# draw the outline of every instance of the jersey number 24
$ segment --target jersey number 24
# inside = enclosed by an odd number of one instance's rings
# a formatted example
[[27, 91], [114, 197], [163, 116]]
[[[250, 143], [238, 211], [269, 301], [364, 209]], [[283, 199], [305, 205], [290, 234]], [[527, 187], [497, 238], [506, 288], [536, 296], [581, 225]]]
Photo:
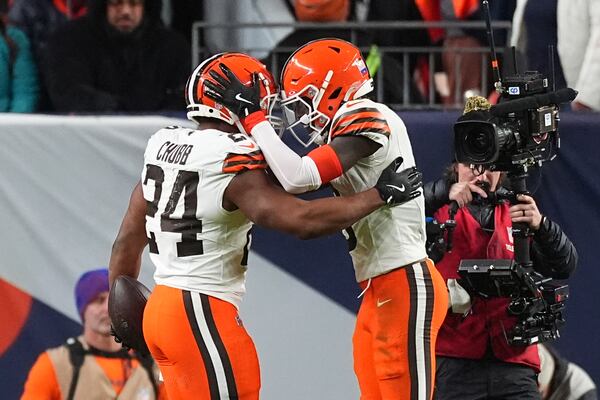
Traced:
[[[199, 179], [199, 172], [179, 170], [167, 202], [160, 216], [161, 232], [181, 233], [182, 241], [177, 243], [177, 257], [183, 257], [203, 254], [203, 241], [197, 239], [197, 234], [202, 232], [202, 221], [196, 218], [197, 204], [197, 190]], [[153, 218], [158, 211], [159, 202], [161, 197], [164, 180], [164, 172], [161, 167], [151, 164], [146, 164], [146, 175], [143, 184], [147, 185], [149, 180], [154, 181], [154, 199], [147, 202], [146, 216]], [[184, 211], [181, 218], [173, 218], [172, 216], [182, 195], [184, 196]], [[158, 255], [158, 249], [154, 232], [150, 232], [149, 243], [149, 251]]]

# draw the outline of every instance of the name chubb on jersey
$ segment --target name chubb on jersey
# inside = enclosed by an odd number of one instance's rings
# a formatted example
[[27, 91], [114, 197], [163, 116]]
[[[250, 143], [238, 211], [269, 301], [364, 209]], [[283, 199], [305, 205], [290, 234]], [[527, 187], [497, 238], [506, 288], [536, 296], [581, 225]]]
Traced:
[[193, 145], [189, 144], [177, 144], [166, 141], [159, 149], [156, 156], [157, 160], [175, 164], [184, 165], [186, 164], [189, 155], [193, 149]]

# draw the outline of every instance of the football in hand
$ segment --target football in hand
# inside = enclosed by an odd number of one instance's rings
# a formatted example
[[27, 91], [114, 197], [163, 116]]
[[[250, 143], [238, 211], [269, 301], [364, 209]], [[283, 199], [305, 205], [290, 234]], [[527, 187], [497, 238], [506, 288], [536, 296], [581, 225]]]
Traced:
[[108, 302], [108, 310], [116, 340], [121, 341], [124, 346], [131, 348], [143, 354], [150, 354], [144, 339], [142, 325], [144, 309], [151, 291], [139, 281], [129, 276], [121, 275], [114, 280], [110, 290]]

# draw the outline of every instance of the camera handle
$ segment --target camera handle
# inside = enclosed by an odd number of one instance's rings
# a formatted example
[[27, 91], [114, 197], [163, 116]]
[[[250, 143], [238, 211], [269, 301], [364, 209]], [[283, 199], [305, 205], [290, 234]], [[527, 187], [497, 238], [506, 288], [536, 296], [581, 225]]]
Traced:
[[455, 217], [459, 207], [458, 202], [452, 201], [449, 207], [449, 218], [444, 224], [446, 231], [447, 238], [446, 239], [446, 251], [449, 252], [453, 249], [453, 232], [456, 226], [456, 222]]
[[[524, 267], [532, 267], [532, 262], [530, 256], [529, 237], [533, 235], [528, 224], [524, 223], [514, 223], [512, 229], [514, 245], [515, 262]], [[520, 170], [508, 172], [508, 177], [511, 183], [511, 187], [515, 194], [529, 194], [526, 188], [526, 179], [528, 175], [525, 167], [521, 166]], [[518, 203], [515, 197], [511, 202], [513, 205]]]

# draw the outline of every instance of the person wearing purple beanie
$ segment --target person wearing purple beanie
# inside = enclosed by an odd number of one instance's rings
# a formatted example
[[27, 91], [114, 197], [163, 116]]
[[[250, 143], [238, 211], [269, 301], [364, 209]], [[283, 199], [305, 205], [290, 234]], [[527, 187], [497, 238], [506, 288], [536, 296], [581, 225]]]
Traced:
[[138, 355], [121, 348], [111, 335], [111, 323], [108, 312], [108, 296], [109, 292], [108, 271], [105, 267], [84, 272], [78, 280], [75, 287], [75, 301], [77, 310], [83, 325], [83, 334], [76, 338], [69, 338], [65, 344], [48, 350], [40, 355], [30, 371], [21, 399], [99, 399], [117, 398], [128, 399], [152, 399], [161, 398], [156, 382], [158, 371], [151, 358]]

